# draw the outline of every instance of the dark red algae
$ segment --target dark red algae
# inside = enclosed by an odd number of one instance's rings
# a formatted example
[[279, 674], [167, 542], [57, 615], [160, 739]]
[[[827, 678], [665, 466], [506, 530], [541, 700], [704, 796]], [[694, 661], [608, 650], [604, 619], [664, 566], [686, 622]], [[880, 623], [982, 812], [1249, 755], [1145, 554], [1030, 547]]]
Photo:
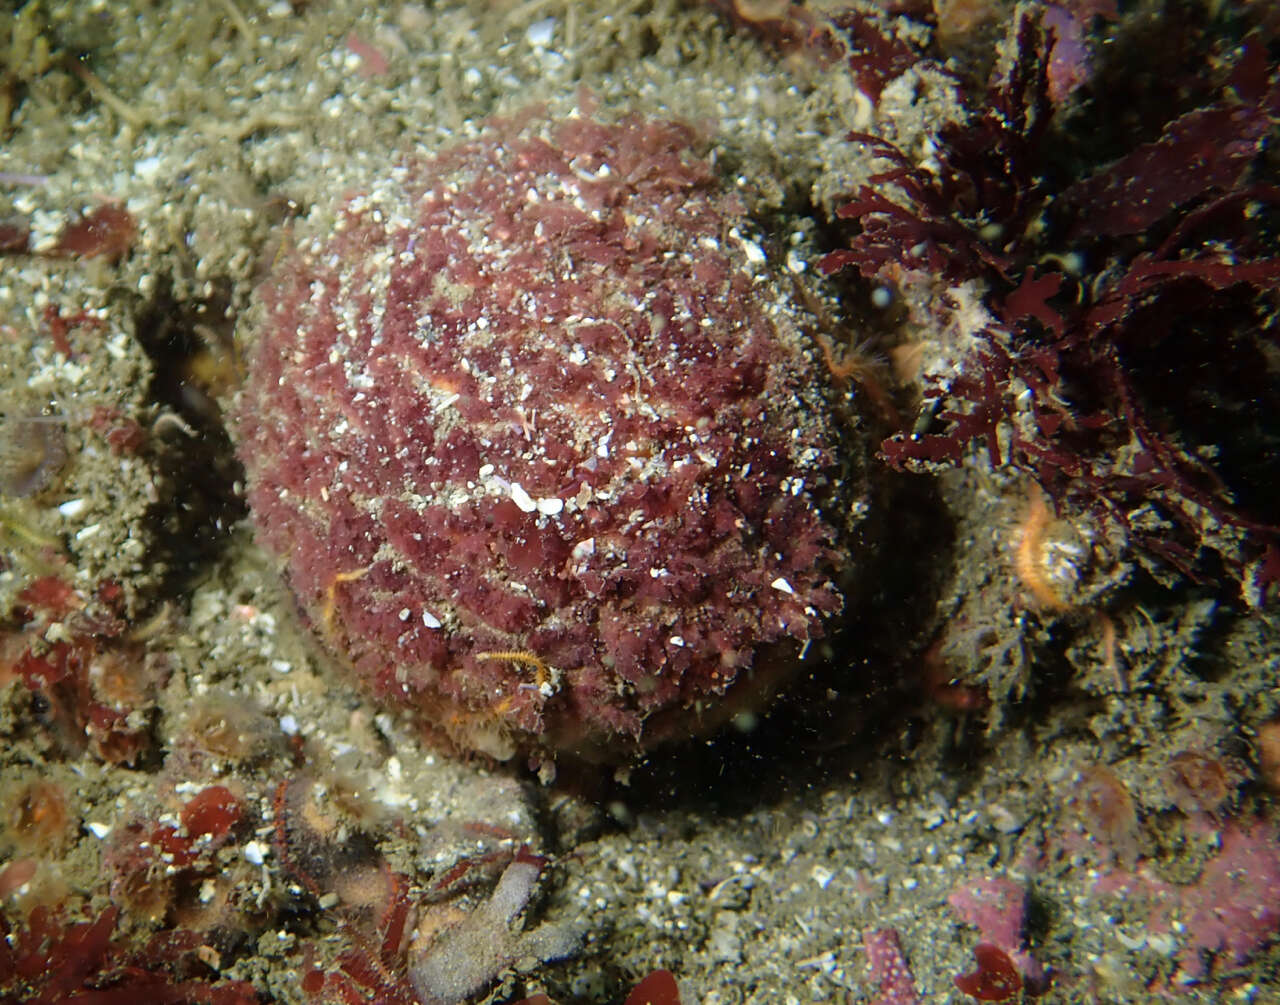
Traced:
[[450, 748], [548, 762], [559, 753], [619, 762], [664, 740], [700, 734], [765, 702], [841, 606], [863, 550], [859, 526], [870, 507], [865, 471], [868, 446], [843, 417], [788, 277], [755, 239], [742, 200], [695, 150], [696, 135], [687, 125], [632, 116], [608, 123], [579, 113], [555, 122], [533, 113], [429, 157], [406, 159], [368, 192], [346, 198], [333, 228], [304, 242], [263, 287], [251, 323], [256, 346], [235, 422], [259, 541], [277, 556], [314, 631], [382, 700], [412, 709], [430, 737]]

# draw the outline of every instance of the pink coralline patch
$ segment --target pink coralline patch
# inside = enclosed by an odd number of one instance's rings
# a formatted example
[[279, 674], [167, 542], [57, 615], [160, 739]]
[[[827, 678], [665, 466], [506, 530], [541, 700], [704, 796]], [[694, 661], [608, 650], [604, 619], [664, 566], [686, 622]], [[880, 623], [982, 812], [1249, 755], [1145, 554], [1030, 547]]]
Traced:
[[1020, 884], [1004, 877], [987, 877], [960, 884], [948, 896], [947, 901], [965, 923], [977, 927], [982, 937], [1007, 951], [1023, 944], [1026, 916], [1027, 891]]
[[877, 994], [871, 1005], [920, 1005], [921, 1000], [916, 990], [914, 976], [903, 952], [899, 932], [894, 929], [868, 930], [863, 933], [864, 947], [867, 955], [870, 978], [877, 988]]
[[283, 559], [289, 581], [317, 633], [385, 699], [413, 707], [432, 737], [498, 757], [561, 752], [614, 761], [669, 737], [701, 732], [762, 701], [841, 604], [839, 549], [852, 541], [849, 512], [863, 512], [862, 452], [832, 416], [832, 396], [785, 279], [754, 240], [739, 197], [723, 187], [686, 126], [631, 116], [609, 124], [581, 114], [555, 123], [533, 114], [431, 157], [406, 160], [369, 192], [348, 198], [332, 231], [303, 244], [262, 290], [257, 349], [236, 424], [261, 543]]
[[1006, 953], [1031, 988], [1043, 986], [1046, 980], [1044, 969], [1029, 953], [1026, 938], [1028, 891], [1023, 885], [1006, 877], [984, 877], [961, 883], [948, 895], [947, 902], [963, 921], [977, 928], [982, 939]]
[[1188, 936], [1188, 945], [1180, 957], [1183, 970], [1196, 981], [1209, 975], [1211, 964], [1228, 967], [1244, 964], [1263, 947], [1272, 943], [1280, 932], [1280, 834], [1269, 824], [1258, 822], [1251, 825], [1230, 824], [1221, 832], [1221, 850], [1206, 866], [1199, 880], [1182, 891], [1179, 915]]
[[1144, 869], [1107, 868], [1101, 871], [1092, 888], [1097, 895], [1120, 898], [1146, 913], [1146, 931], [1162, 936], [1173, 935], [1182, 946], [1178, 955], [1182, 984], [1200, 984], [1214, 980], [1245, 964], [1280, 937], [1280, 831], [1267, 821], [1230, 820], [1219, 828], [1201, 822], [1216, 839], [1219, 850], [1207, 862], [1195, 882], [1178, 885], [1158, 878]]

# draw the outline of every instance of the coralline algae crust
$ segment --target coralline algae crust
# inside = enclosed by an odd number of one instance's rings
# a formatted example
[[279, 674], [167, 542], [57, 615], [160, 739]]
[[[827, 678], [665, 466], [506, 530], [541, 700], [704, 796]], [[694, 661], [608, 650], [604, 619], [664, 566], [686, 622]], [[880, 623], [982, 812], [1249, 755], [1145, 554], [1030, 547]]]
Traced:
[[860, 445], [833, 408], [834, 397], [790, 288], [750, 233], [742, 202], [694, 150], [695, 134], [684, 125], [632, 116], [611, 123], [577, 115], [554, 122], [534, 114], [429, 157], [405, 160], [367, 194], [348, 196], [333, 229], [300, 245], [259, 292], [251, 372], [236, 409], [238, 437], [258, 539], [279, 557], [304, 613], [329, 648], [385, 700], [411, 708], [429, 734], [455, 747], [503, 757], [568, 752], [617, 761], [666, 738], [699, 733], [762, 701], [843, 601], [837, 581], [847, 573], [864, 491]]

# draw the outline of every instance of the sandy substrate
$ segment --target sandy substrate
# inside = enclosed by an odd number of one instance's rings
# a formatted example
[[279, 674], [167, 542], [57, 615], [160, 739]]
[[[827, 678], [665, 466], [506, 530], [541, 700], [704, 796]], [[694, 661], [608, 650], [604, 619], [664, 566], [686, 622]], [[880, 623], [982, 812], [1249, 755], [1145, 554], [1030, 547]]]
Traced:
[[[582, 98], [691, 122], [764, 225], [806, 247], [822, 215], [871, 170], [843, 135], [852, 127], [875, 130], [911, 152], [958, 110], [947, 78], [912, 72], [870, 105], [846, 81], [729, 30], [713, 11], [673, 2], [408, 4], [204, 2], [161, 4], [30, 4], [12, 35], [47, 40], [52, 59], [15, 61], [17, 105], [0, 159], [0, 216], [30, 226], [30, 251], [0, 260], [0, 401], [10, 438], [51, 428], [67, 454], [33, 495], [0, 497], [0, 643], [0, 869], [3, 916], [16, 926], [40, 903], [66, 903], [93, 916], [117, 902], [120, 945], [140, 946], [160, 927], [200, 932], [202, 979], [245, 980], [280, 1002], [313, 1001], [301, 978], [384, 934], [391, 873], [405, 878], [419, 940], [477, 906], [522, 844], [549, 859], [520, 928], [544, 924], [584, 936], [570, 960], [542, 964], [532, 948], [507, 960], [487, 999], [498, 1003], [544, 991], [559, 1002], [618, 1002], [640, 977], [663, 966], [679, 977], [687, 1003], [871, 1001], [881, 992], [869, 975], [864, 940], [896, 928], [923, 1002], [968, 1002], [952, 979], [974, 969], [973, 946], [1002, 940], [1026, 973], [1051, 972], [1056, 1002], [1267, 1001], [1280, 997], [1280, 957], [1272, 947], [1280, 871], [1272, 798], [1260, 782], [1255, 730], [1280, 707], [1280, 643], [1268, 612], [1246, 611], [1209, 588], [1132, 588], [1136, 560], [1119, 549], [1091, 573], [1096, 593], [1073, 610], [1043, 611], [1017, 572], [1018, 546], [1037, 497], [1027, 485], [974, 464], [929, 481], [882, 473], [888, 507], [882, 554], [858, 607], [806, 656], [804, 680], [751, 730], [660, 753], [626, 771], [563, 769], [551, 785], [525, 770], [452, 759], [425, 748], [404, 721], [370, 704], [314, 642], [246, 520], [226, 416], [254, 330], [244, 322], [255, 287], [296, 237], [333, 226], [337, 198], [367, 187], [402, 156], [477, 135], [489, 115], [568, 114]], [[50, 706], [21, 681], [22, 658], [41, 658], [62, 641], [87, 665], [95, 696], [122, 716], [85, 727], [65, 693]], [[194, 795], [221, 785], [240, 807], [230, 834], [209, 834], [194, 864], [153, 854], [158, 827], [177, 824]], [[50, 255], [75, 219], [118, 204], [137, 227], [121, 258]], [[1189, 805], [1175, 779], [1193, 754], [1227, 777], [1220, 804]], [[30, 585], [56, 578], [76, 588], [59, 610], [34, 613]], [[869, 290], [843, 289], [850, 319], [876, 318]], [[39, 799], [61, 804], [64, 822], [31, 809]], [[965, 909], [997, 889], [1003, 910]], [[954, 677], [989, 694], [989, 706], [950, 684]], [[886, 338], [884, 320], [867, 322], [867, 339]]]

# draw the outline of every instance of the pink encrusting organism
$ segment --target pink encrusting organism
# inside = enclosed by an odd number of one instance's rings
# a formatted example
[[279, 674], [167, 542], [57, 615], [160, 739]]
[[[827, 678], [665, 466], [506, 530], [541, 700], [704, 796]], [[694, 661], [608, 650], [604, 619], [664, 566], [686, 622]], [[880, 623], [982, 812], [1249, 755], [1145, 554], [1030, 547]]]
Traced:
[[863, 479], [865, 449], [843, 421], [803, 311], [792, 303], [794, 279], [754, 237], [741, 195], [725, 187], [688, 126], [631, 115], [609, 122], [578, 112], [556, 121], [534, 112], [428, 158], [408, 158], [369, 191], [346, 199], [333, 230], [304, 241], [261, 291], [251, 376], [238, 404], [238, 435], [258, 537], [278, 557], [313, 628], [381, 697], [413, 709], [428, 732], [454, 746], [505, 758], [521, 751], [547, 762], [556, 752], [615, 761], [663, 740], [705, 731], [766, 699], [841, 605], [857, 554], [857, 524], [872, 507]]
[[871, 982], [876, 986], [876, 996], [873, 1000], [873, 1005], [920, 1005], [921, 1000], [915, 986], [915, 979], [902, 948], [900, 936], [896, 929], [887, 928], [864, 931], [863, 936]]
[[1263, 821], [1232, 821], [1220, 830], [1220, 850], [1207, 864], [1196, 882], [1179, 890], [1181, 900], [1170, 921], [1170, 927], [1185, 932], [1185, 946], [1178, 960], [1189, 982], [1201, 982], [1216, 970], [1224, 972], [1247, 963], [1280, 936], [1280, 834], [1275, 826]]
[[1027, 941], [1027, 929], [1029, 892], [1026, 886], [1007, 877], [990, 876], [961, 881], [947, 897], [947, 903], [964, 922], [977, 928], [981, 939], [1003, 952], [1017, 969], [1029, 988], [1043, 990], [1049, 981], [1044, 969], [1031, 953]]

